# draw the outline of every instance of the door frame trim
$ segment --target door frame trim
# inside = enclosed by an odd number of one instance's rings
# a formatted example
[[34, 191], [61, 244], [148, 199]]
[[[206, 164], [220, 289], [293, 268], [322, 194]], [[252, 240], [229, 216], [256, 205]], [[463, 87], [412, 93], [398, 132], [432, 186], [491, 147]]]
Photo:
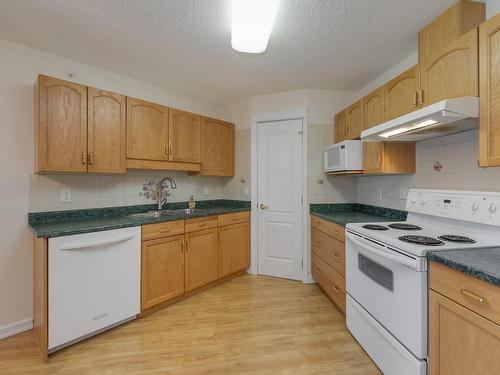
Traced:
[[306, 282], [310, 283], [314, 282], [311, 274], [310, 235], [309, 224], [308, 182], [308, 152], [307, 145], [308, 141], [307, 137], [308, 133], [308, 108], [299, 108], [294, 110], [263, 113], [253, 113], [251, 116], [251, 218], [251, 246], [250, 267], [248, 271], [251, 274], [258, 275], [258, 223], [257, 219], [258, 201], [257, 193], [258, 181], [258, 167], [257, 130], [259, 123], [271, 122], [298, 119], [302, 120], [303, 131], [302, 140], [302, 195], [303, 199], [302, 212], [302, 257], [303, 261], [302, 274], [302, 282]]

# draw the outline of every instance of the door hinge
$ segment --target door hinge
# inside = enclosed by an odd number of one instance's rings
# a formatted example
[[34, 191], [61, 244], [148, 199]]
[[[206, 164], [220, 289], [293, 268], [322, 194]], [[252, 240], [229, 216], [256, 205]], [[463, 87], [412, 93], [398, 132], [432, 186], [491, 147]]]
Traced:
[[298, 133], [297, 131], [298, 135], [303, 135], [303, 131], [298, 131]]

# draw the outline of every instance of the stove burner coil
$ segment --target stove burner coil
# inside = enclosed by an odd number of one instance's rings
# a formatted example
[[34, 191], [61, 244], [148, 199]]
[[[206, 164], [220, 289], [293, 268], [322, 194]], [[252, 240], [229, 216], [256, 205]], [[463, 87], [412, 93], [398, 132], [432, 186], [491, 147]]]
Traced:
[[476, 243], [476, 241], [468, 237], [463, 236], [459, 235], [444, 235], [437, 237], [441, 240], [458, 243]]
[[400, 240], [405, 242], [410, 243], [429, 246], [439, 246], [444, 245], [444, 242], [434, 238], [425, 236], [411, 235], [405, 235], [407, 236], [403, 236], [399, 237]]
[[422, 230], [422, 228], [416, 225], [404, 223], [392, 223], [394, 224], [389, 224], [388, 226], [393, 229], [406, 230]]
[[383, 231], [390, 230], [386, 226], [374, 224], [365, 224], [367, 225], [363, 225], [362, 228], [372, 230]]

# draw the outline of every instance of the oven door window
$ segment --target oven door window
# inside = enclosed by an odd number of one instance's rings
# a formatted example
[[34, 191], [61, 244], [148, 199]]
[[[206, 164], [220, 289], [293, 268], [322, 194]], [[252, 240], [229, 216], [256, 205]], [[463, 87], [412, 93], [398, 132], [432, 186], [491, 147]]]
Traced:
[[387, 289], [392, 292], [393, 290], [393, 272], [387, 268], [361, 254], [358, 254], [358, 266], [359, 270], [371, 279], [383, 287]]

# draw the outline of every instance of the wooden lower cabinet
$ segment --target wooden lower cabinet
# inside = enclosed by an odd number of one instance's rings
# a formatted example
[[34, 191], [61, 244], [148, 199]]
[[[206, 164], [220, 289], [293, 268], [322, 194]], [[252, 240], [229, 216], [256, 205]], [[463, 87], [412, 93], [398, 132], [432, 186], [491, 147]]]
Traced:
[[345, 229], [341, 226], [332, 222], [313, 216], [311, 216], [311, 267], [313, 277], [320, 287], [345, 316], [346, 306], [345, 258]]
[[430, 375], [495, 375], [500, 373], [500, 287], [498, 287], [435, 262], [431, 262], [429, 274], [430, 283], [429, 300], [429, 353]]
[[213, 281], [217, 280], [217, 228], [205, 230], [185, 234], [186, 247], [185, 260], [185, 291], [187, 292], [207, 284]]
[[496, 375], [500, 373], [500, 326], [476, 313], [445, 297], [438, 293], [431, 290], [429, 300], [429, 317], [430, 375]]
[[144, 241], [142, 244], [141, 267], [142, 276], [141, 291], [141, 309], [145, 309], [152, 306], [183, 294], [184, 292], [184, 235], [178, 235], [176, 236], [166, 237], [154, 240]]
[[247, 269], [249, 266], [249, 222], [239, 224], [229, 225], [218, 228], [218, 278], [222, 278], [236, 272]]
[[141, 300], [141, 311], [145, 310], [161, 303], [183, 295], [194, 290], [247, 269], [249, 265], [250, 241], [249, 212], [238, 212], [233, 213], [144, 225], [142, 229]]

